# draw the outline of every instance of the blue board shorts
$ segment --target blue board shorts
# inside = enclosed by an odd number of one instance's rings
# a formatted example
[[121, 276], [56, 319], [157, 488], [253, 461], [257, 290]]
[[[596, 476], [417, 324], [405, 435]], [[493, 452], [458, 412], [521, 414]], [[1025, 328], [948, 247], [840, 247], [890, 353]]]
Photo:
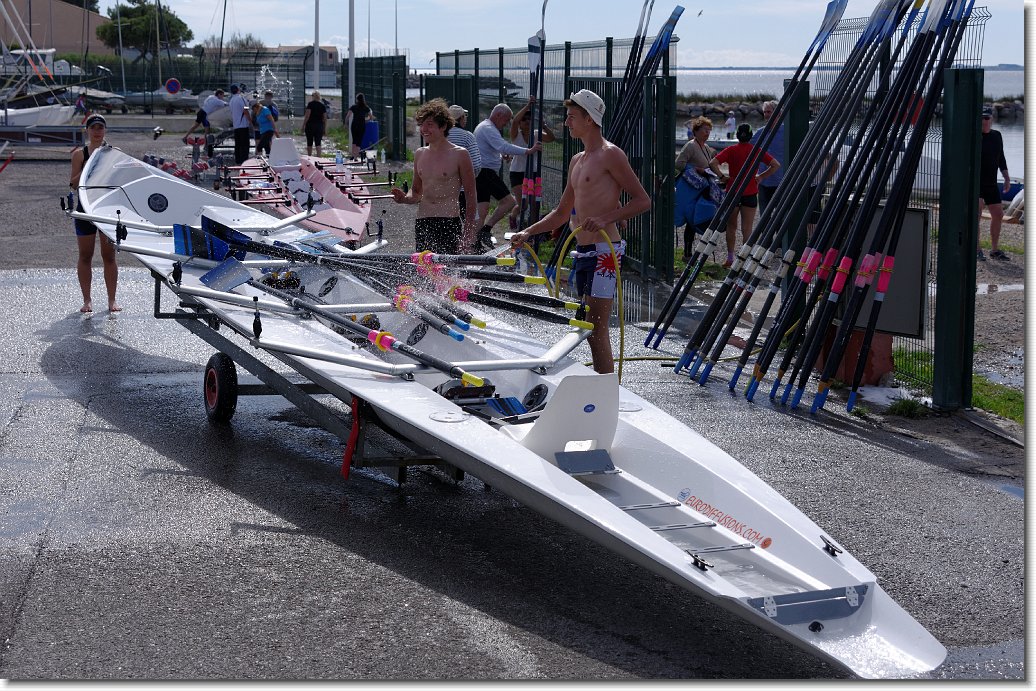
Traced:
[[575, 261], [573, 267], [574, 283], [577, 295], [608, 299], [615, 299], [617, 270], [620, 269], [626, 246], [624, 239], [613, 243], [616, 257], [612, 257], [612, 251], [607, 242], [584, 245], [577, 245]]

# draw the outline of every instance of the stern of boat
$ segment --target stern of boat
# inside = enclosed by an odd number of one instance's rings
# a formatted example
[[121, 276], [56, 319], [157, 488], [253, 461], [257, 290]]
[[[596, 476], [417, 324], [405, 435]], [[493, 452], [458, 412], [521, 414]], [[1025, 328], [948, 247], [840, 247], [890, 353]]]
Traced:
[[764, 627], [800, 645], [804, 643], [820, 657], [861, 677], [874, 679], [911, 677], [933, 670], [946, 658], [946, 648], [883, 590], [876, 582], [823, 590], [740, 599], [740, 604], [750, 609]]

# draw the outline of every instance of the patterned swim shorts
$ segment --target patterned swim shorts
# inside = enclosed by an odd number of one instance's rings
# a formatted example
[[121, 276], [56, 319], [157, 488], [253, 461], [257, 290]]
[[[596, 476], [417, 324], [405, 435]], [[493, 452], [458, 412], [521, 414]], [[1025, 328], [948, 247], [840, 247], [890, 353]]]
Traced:
[[612, 257], [612, 252], [607, 242], [600, 242], [593, 244], [577, 246], [573, 269], [574, 283], [577, 295], [584, 295], [597, 298], [614, 299], [616, 292], [616, 270], [620, 268], [626, 245], [624, 239], [613, 243], [616, 257]]

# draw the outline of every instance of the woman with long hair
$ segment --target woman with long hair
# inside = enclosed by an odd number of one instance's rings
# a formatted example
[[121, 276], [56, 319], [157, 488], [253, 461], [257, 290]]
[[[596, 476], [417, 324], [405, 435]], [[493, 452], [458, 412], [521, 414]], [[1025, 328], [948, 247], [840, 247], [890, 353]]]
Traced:
[[361, 148], [360, 146], [363, 140], [365, 134], [367, 121], [372, 119], [372, 110], [367, 104], [363, 93], [357, 93], [355, 102], [349, 109], [347, 118], [351, 137], [351, 154], [354, 158], [359, 155]]

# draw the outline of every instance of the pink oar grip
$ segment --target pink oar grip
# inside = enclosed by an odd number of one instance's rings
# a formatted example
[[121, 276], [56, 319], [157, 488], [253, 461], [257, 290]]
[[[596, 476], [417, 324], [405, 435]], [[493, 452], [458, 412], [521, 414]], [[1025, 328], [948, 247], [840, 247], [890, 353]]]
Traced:
[[863, 259], [859, 270], [856, 276], [854, 283], [857, 288], [862, 288], [868, 285], [873, 276], [873, 272], [876, 261], [874, 255], [868, 254]]
[[852, 267], [852, 259], [849, 257], [843, 257], [835, 273], [832, 283], [832, 292], [840, 294], [844, 286]]
[[800, 261], [796, 263], [796, 268], [794, 273], [794, 277], [801, 278], [801, 275], [809, 259], [814, 251], [812, 247], [806, 247], [803, 251]]
[[821, 280], [826, 280], [828, 277], [837, 257], [837, 249], [831, 248], [824, 256], [824, 260], [819, 269], [818, 275]]
[[887, 290], [893, 269], [894, 261], [894, 257], [888, 256], [884, 258], [882, 267], [879, 272], [876, 291], [880, 293], [885, 293]]

